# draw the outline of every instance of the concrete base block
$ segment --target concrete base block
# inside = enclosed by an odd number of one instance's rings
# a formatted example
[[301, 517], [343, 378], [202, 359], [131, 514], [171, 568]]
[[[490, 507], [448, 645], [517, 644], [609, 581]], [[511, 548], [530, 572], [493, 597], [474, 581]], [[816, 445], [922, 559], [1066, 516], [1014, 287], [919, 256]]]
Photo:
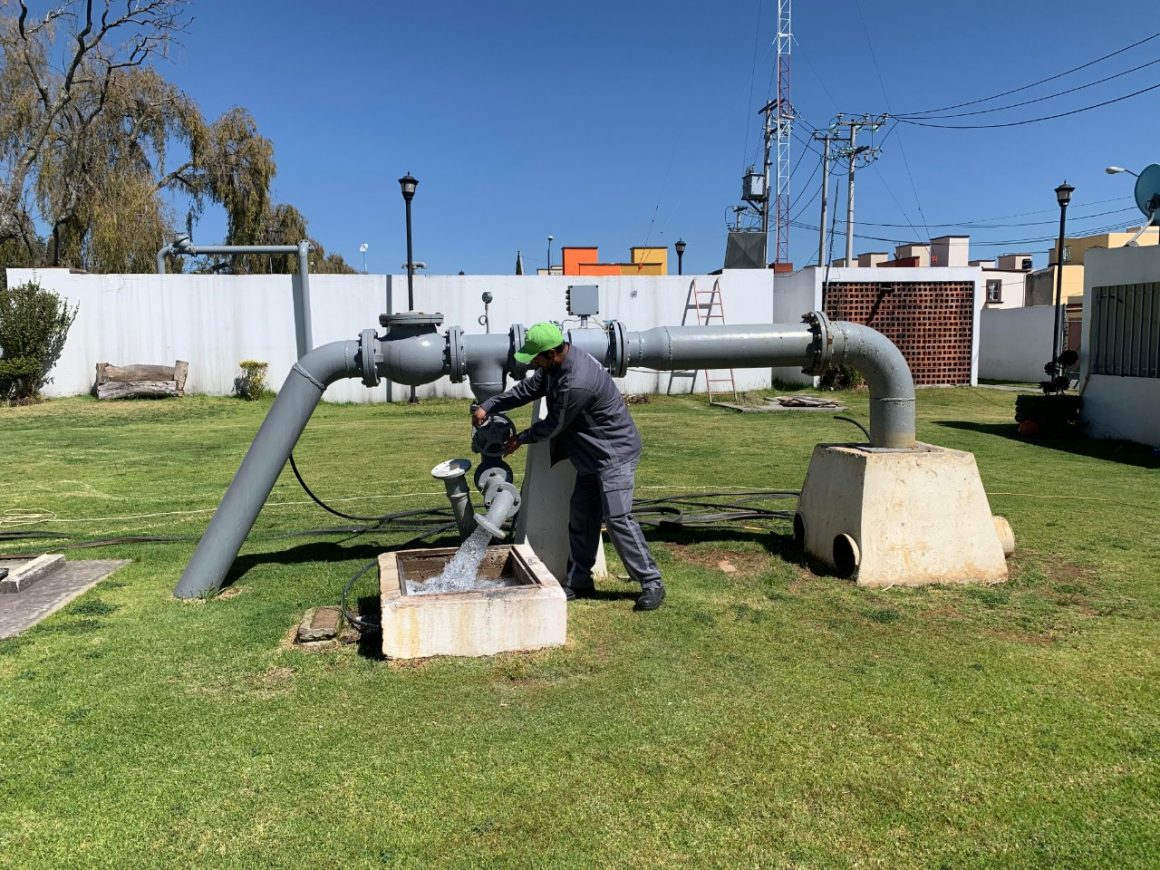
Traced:
[[806, 552], [832, 568], [839, 576], [854, 577], [860, 586], [879, 587], [978, 582], [991, 583], [1007, 580], [1005, 549], [1014, 549], [1014, 540], [1001, 539], [998, 529], [1011, 529], [993, 518], [972, 453], [920, 444], [910, 449], [873, 448], [857, 445], [818, 445], [814, 451], [799, 502], [794, 531]]
[[12, 568], [7, 577], [0, 581], [0, 593], [18, 593], [25, 590], [36, 581], [53, 573], [63, 567], [66, 557], [62, 554], [46, 554], [35, 558], [17, 567]]
[[[552, 574], [558, 578], [565, 578], [570, 546], [568, 530], [571, 495], [575, 485], [576, 471], [570, 460], [563, 460], [552, 467], [550, 460], [550, 442], [540, 442], [528, 446], [521, 496], [522, 506], [517, 519], [512, 541], [531, 545]], [[592, 572], [597, 579], [608, 575], [602, 538]], [[532, 419], [542, 420], [546, 413], [546, 403], [539, 398], [533, 405]]]
[[504, 545], [489, 547], [479, 571], [481, 579], [514, 578], [515, 585], [486, 590], [409, 595], [405, 581], [417, 582], [437, 575], [457, 551], [455, 547], [385, 553], [379, 556], [383, 653], [389, 659], [409, 659], [443, 655], [458, 656], [485, 656], [507, 651], [529, 650], [562, 645], [566, 642], [567, 617], [565, 592], [528, 545]]

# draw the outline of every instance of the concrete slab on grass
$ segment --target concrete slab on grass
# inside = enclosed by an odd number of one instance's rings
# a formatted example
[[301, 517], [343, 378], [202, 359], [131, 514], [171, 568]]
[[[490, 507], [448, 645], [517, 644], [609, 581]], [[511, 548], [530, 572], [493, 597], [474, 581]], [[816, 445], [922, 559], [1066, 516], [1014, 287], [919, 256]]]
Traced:
[[[21, 633], [69, 603], [123, 566], [129, 564], [129, 560], [89, 560], [85, 561], [65, 561], [57, 565], [55, 570], [39, 579], [32, 585], [19, 592], [0, 596], [0, 639], [11, 637]], [[8, 558], [0, 561], [6, 567], [10, 567], [11, 563], [31, 561]]]
[[38, 580], [55, 572], [65, 561], [64, 554], [45, 554], [30, 560], [0, 560], [0, 568], [8, 568], [8, 574], [0, 582], [0, 594], [15, 594], [26, 590]]

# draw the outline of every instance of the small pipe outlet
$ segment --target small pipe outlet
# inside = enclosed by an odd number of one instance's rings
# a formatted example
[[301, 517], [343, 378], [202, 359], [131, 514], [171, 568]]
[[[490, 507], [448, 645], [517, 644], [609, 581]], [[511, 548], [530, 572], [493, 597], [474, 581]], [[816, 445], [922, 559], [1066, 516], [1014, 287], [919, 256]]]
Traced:
[[493, 538], [500, 540], [505, 539], [506, 535], [502, 528], [503, 524], [518, 511], [520, 504], [520, 493], [512, 484], [505, 482], [498, 482], [488, 487], [484, 494], [484, 500], [489, 509], [485, 517], [477, 513], [474, 518], [477, 525], [487, 530]]
[[839, 534], [834, 538], [833, 547], [833, 560], [837, 575], [843, 579], [852, 577], [860, 563], [860, 550], [856, 541], [849, 534]]
[[452, 459], [438, 465], [430, 471], [433, 477], [443, 481], [453, 512], [461, 539], [466, 539], [476, 528], [474, 513], [466, 478], [466, 472], [472, 467], [469, 459]]
[[1015, 539], [1013, 530], [1006, 518], [995, 514], [992, 518], [994, 527], [1003, 551], [1005, 557], [1009, 557], [1015, 552]]

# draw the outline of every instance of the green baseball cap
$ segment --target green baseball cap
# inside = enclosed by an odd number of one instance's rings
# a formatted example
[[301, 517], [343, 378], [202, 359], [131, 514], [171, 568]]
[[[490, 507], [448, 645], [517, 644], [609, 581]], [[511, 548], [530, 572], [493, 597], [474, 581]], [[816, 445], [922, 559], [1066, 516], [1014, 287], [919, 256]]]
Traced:
[[519, 363], [528, 364], [539, 354], [563, 345], [565, 340], [562, 332], [556, 324], [549, 322], [543, 322], [532, 325], [527, 331], [524, 342], [521, 348], [512, 355]]

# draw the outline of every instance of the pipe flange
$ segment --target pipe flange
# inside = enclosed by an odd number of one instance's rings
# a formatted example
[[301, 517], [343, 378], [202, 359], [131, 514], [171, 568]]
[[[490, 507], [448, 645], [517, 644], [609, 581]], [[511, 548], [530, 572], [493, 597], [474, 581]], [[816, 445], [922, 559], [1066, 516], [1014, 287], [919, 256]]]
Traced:
[[607, 323], [608, 341], [609, 339], [608, 363], [607, 367], [612, 377], [624, 377], [627, 371], [627, 343], [624, 325], [620, 321], [612, 320]]
[[513, 379], [518, 380], [523, 379], [528, 370], [528, 365], [520, 362], [513, 356], [524, 344], [526, 332], [524, 325], [516, 323], [512, 325], [509, 331], [509, 350], [507, 364], [507, 371]]
[[505, 463], [500, 461], [494, 464], [482, 465], [478, 467], [474, 477], [474, 481], [478, 490], [485, 495], [488, 488], [498, 483], [509, 483], [513, 478], [512, 469]]
[[379, 314], [380, 325], [388, 329], [386, 340], [407, 338], [436, 332], [443, 320], [443, 315], [439, 313], [411, 312], [400, 312], [391, 314]]
[[511, 514], [519, 510], [521, 498], [519, 491], [512, 483], [504, 481], [496, 483], [491, 483], [483, 494], [483, 503], [486, 508], [490, 508], [496, 499], [501, 493], [505, 493], [509, 494], [512, 500]]
[[375, 329], [367, 329], [360, 332], [358, 359], [362, 375], [362, 383], [369, 388], [377, 386], [381, 381], [377, 370], [376, 357], [377, 338]]
[[821, 375], [829, 368], [833, 355], [833, 337], [829, 318], [821, 311], [812, 311], [802, 315], [802, 321], [810, 326], [814, 337], [814, 341], [810, 349], [812, 356], [811, 362], [802, 369], [803, 373], [813, 375]]
[[462, 327], [452, 326], [447, 329], [447, 341], [445, 356], [450, 380], [454, 383], [461, 383], [465, 377], [467, 356]]
[[431, 474], [435, 479], [446, 480], [463, 477], [472, 465], [471, 461], [465, 458], [456, 458], [441, 463], [431, 470]]

